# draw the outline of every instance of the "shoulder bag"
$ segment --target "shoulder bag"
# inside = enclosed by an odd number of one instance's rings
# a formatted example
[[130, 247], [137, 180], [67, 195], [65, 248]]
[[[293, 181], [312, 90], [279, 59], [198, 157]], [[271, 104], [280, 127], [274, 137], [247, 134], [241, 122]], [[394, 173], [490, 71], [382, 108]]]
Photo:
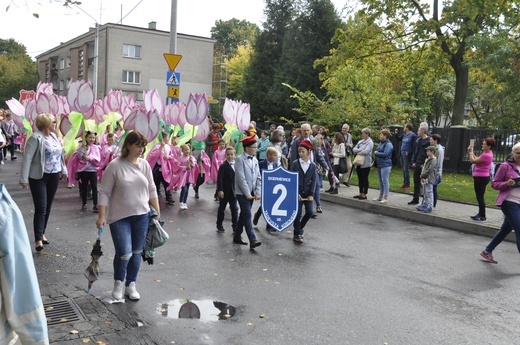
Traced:
[[352, 164], [355, 165], [359, 166], [363, 166], [364, 164], [366, 155], [357, 154], [354, 159]]

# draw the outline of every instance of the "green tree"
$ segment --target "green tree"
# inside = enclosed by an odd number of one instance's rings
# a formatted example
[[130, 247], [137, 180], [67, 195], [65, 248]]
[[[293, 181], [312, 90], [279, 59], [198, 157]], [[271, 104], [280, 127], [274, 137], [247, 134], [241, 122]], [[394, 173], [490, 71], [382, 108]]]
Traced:
[[279, 62], [275, 68], [275, 74], [273, 84], [267, 95], [268, 100], [277, 106], [278, 110], [274, 115], [282, 115], [289, 119], [299, 121], [299, 114], [293, 109], [297, 106], [297, 102], [291, 99], [291, 91], [282, 84], [286, 83], [297, 89], [309, 91], [319, 98], [323, 98], [327, 92], [321, 88], [319, 73], [323, 71], [322, 66], [314, 67], [314, 61], [328, 55], [333, 46], [331, 42], [336, 30], [341, 27], [341, 21], [331, 1], [327, 0], [306, 0], [303, 4], [302, 10], [288, 29], [284, 37], [282, 51]]
[[35, 62], [27, 55], [25, 46], [17, 42], [13, 39], [4, 40], [0, 38], [0, 107], [5, 108], [6, 106], [5, 101], [14, 98], [19, 99], [19, 91], [22, 89], [35, 90], [39, 79], [37, 74]]
[[[391, 1], [369, 0], [360, 0], [363, 7], [361, 12], [369, 15], [371, 19], [378, 21], [385, 30], [388, 42], [394, 42], [398, 40], [408, 46], [417, 46], [433, 39], [439, 45], [455, 74], [455, 94], [453, 107], [452, 124], [457, 125], [463, 124], [464, 115], [468, 91], [469, 71], [469, 66], [467, 62], [468, 43], [472, 37], [483, 34], [492, 34], [502, 31], [508, 31], [518, 26], [518, 20], [519, 0], [504, 1], [500, 0], [458, 0], [454, 1], [448, 0], [441, 3], [437, 0], [432, 0], [431, 4], [414, 0], [395, 0]], [[403, 47], [396, 45], [397, 50]]]
[[211, 30], [211, 37], [217, 41], [216, 44], [215, 51], [218, 51], [220, 54], [227, 55], [231, 58], [236, 54], [239, 46], [253, 45], [260, 30], [256, 24], [243, 20], [239, 20], [235, 18], [225, 21], [217, 20]]
[[474, 70], [470, 79], [471, 91], [468, 101], [470, 111], [469, 116], [475, 118], [475, 124], [480, 127], [499, 128], [520, 128], [520, 118], [516, 112], [520, 105], [520, 43], [517, 37], [517, 33], [507, 33], [503, 32], [499, 35], [476, 37], [471, 43], [478, 48], [474, 52], [470, 67]]
[[244, 99], [245, 80], [248, 68], [250, 64], [251, 57], [253, 53], [253, 50], [250, 44], [242, 46], [238, 46], [237, 50], [233, 57], [227, 60], [226, 61], [226, 67], [228, 71], [228, 94], [230, 98], [237, 99]]
[[253, 46], [254, 52], [245, 80], [244, 101], [251, 104], [251, 114], [253, 119], [262, 120], [272, 117], [278, 113], [278, 109], [277, 105], [270, 101], [267, 96], [273, 85], [276, 69], [282, 55], [283, 44], [285, 35], [296, 14], [296, 7], [297, 3], [293, 0], [266, 0], [266, 7], [264, 11], [266, 20], [263, 24], [263, 29], [258, 36]]

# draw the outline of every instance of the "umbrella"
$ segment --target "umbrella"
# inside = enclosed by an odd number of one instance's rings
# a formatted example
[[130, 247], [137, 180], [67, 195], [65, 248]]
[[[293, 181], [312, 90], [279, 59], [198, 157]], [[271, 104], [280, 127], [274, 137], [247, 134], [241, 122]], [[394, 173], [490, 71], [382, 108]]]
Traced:
[[92, 261], [86, 269], [84, 274], [88, 281], [88, 286], [87, 293], [89, 293], [92, 286], [93, 282], [97, 280], [99, 275], [99, 258], [104, 254], [101, 250], [100, 236], [104, 229], [103, 225], [102, 227], [98, 229], [97, 238], [95, 243], [91, 252]]

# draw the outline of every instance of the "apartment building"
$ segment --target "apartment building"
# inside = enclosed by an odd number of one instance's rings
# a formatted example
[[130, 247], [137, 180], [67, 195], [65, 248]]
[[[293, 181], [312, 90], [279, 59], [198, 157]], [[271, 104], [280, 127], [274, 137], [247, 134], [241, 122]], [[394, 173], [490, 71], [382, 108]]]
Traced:
[[[142, 100], [142, 90], [157, 89], [163, 98], [167, 98], [166, 74], [169, 68], [162, 54], [169, 52], [170, 40], [170, 32], [157, 30], [155, 22], [151, 22], [147, 28], [108, 23], [95, 28], [90, 28], [89, 31], [41, 54], [36, 57], [39, 76], [42, 82], [51, 82], [54, 86], [54, 93], [65, 95], [70, 80], [89, 80], [93, 83], [97, 98], [103, 98], [111, 89], [122, 90], [124, 94], [135, 94], [137, 100]], [[182, 34], [177, 34], [177, 53], [183, 56], [175, 71], [181, 73], [179, 101], [186, 102], [190, 93], [195, 92], [211, 95], [212, 87], [213, 50], [215, 41], [209, 38]], [[96, 65], [96, 43], [97, 41], [98, 59]]]

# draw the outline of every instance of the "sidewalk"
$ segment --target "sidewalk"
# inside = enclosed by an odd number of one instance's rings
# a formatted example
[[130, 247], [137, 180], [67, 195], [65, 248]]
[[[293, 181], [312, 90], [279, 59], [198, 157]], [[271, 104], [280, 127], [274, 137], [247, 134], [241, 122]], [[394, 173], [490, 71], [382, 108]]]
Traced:
[[[379, 191], [375, 189], [369, 189], [368, 200], [360, 200], [352, 198], [359, 193], [358, 186], [354, 185], [347, 187], [342, 184], [338, 194], [334, 195], [324, 192], [321, 193], [321, 200], [347, 206], [382, 215], [409, 220], [409, 221], [452, 230], [460, 231], [466, 233], [492, 237], [500, 227], [504, 218], [501, 210], [495, 207], [487, 207], [486, 212], [487, 221], [481, 222], [474, 221], [469, 217], [478, 213], [478, 206], [439, 200], [436, 209], [431, 213], [424, 213], [416, 210], [416, 205], [407, 205], [412, 199], [412, 195], [405, 193], [398, 193], [390, 192], [388, 198], [389, 202], [384, 204], [371, 200], [379, 195]], [[508, 241], [515, 241], [515, 235], [511, 233], [507, 238]], [[328, 189], [328, 183], [324, 182], [324, 187]], [[327, 212], [325, 205], [324, 212]]]

